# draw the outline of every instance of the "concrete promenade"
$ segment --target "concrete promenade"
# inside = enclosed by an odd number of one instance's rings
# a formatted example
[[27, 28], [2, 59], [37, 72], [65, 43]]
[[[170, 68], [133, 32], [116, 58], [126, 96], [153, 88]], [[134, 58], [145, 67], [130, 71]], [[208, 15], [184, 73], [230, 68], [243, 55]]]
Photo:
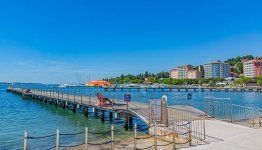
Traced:
[[195, 147], [186, 148], [186, 149], [199, 150], [261, 150], [262, 148], [262, 128], [256, 129], [250, 128], [243, 126], [235, 124], [225, 122], [217, 120], [206, 120], [206, 128], [207, 138], [206, 140], [207, 144], [203, 145], [199, 145]]

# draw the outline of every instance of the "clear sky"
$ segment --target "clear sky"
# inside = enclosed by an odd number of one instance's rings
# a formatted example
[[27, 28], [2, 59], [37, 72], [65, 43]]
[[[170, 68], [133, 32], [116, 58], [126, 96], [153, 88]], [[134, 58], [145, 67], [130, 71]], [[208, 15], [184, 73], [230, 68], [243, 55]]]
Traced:
[[185, 64], [199, 65], [216, 60], [222, 60], [239, 55], [251, 54], [258, 56], [262, 56], [262, 2], [250, 0], [172, 0], [168, 1], [140, 0], [118, 0], [46, 0], [0, 0], [0, 81], [9, 81], [55, 83], [72, 83], [77, 82], [76, 71], [83, 80], [87, 80], [89, 75], [93, 79], [115, 76], [125, 73], [135, 74], [146, 71], [152, 72], [167, 71], [178, 65]]

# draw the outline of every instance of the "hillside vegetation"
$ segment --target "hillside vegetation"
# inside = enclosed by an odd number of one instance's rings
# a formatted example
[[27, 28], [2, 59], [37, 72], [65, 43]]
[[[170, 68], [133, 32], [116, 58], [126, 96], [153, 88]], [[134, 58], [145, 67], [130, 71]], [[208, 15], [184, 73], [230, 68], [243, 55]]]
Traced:
[[246, 60], [258, 59], [262, 59], [262, 57], [255, 57], [251, 55], [247, 55], [245, 56], [241, 56], [243, 57], [238, 56], [234, 58], [232, 58], [228, 59], [224, 62], [230, 64], [232, 66], [231, 71], [232, 72], [240, 74], [244, 73], [243, 72], [243, 61]]

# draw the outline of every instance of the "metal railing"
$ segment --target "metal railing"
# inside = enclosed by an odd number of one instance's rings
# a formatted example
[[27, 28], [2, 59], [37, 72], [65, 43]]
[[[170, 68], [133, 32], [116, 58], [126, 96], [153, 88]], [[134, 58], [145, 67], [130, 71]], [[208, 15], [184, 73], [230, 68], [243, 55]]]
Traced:
[[[190, 122], [191, 129], [192, 133], [192, 137], [199, 140], [204, 140], [206, 139], [205, 126], [205, 114], [200, 112], [199, 112], [191, 107], [187, 107], [187, 106], [179, 108], [173, 107], [168, 106], [165, 108], [158, 103], [152, 103], [152, 101], [150, 105], [151, 113], [150, 117], [150, 122], [157, 122], [159, 127], [160, 126], [161, 126], [171, 130], [172, 128], [171, 124], [174, 122], [177, 125], [175, 129], [176, 133], [184, 133], [188, 129], [183, 126], [183, 125], [188, 123]], [[163, 109], [167, 109], [164, 112]], [[167, 117], [166, 119], [162, 117]]]
[[[165, 132], [163, 132], [162, 127], [159, 127], [156, 122], [151, 126], [149, 127], [152, 131], [151, 136], [137, 136], [137, 128], [135, 124], [135, 126], [134, 132], [135, 130], [134, 145], [134, 149], [148, 149], [152, 148], [157, 149], [160, 147], [165, 147], [171, 145], [172, 145], [173, 150], [179, 147], [187, 145], [188, 146], [192, 146], [192, 140], [193, 142], [192, 135], [192, 129], [191, 122], [188, 122], [184, 124], [178, 124], [174, 121], [169, 125], [173, 127], [172, 128], [171, 130], [165, 130]], [[153, 138], [153, 144], [145, 146], [142, 148], [138, 148], [137, 144], [139, 140], [151, 139], [149, 138]], [[181, 127], [185, 129], [184, 132], [177, 132], [176, 128]], [[158, 139], [162, 139], [161, 140], [162, 143], [158, 143]], [[171, 150], [171, 147], [169, 147], [170, 148]]]
[[231, 98], [205, 98], [204, 101], [204, 111], [207, 115], [207, 117], [210, 117], [225, 121], [234, 123], [250, 127], [255, 128], [261, 127], [261, 110], [250, 107], [232, 104]]

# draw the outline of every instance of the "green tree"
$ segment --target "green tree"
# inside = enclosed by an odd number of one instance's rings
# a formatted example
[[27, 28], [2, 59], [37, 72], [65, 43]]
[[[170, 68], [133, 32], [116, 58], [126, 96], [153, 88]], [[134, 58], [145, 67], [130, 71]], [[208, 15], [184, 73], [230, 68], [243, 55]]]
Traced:
[[241, 62], [237, 62], [234, 67], [236, 69], [236, 73], [243, 73], [243, 63]]
[[257, 81], [257, 85], [262, 86], [262, 76], [260, 76]]
[[235, 81], [235, 84], [247, 86], [248, 83], [251, 82], [252, 79], [247, 77], [243, 77]]
[[247, 56], [241, 56], [243, 57], [238, 56], [235, 58], [231, 58], [226, 60], [225, 62], [231, 65], [232, 67], [231, 71], [239, 74], [242, 73], [243, 73], [243, 60], [249, 60], [254, 59], [254, 56], [250, 55], [245, 55]]
[[216, 84], [215, 80], [210, 80], [209, 82], [209, 86], [214, 87]]
[[251, 55], [245, 55], [247, 56], [243, 56], [242, 59], [244, 59], [251, 60], [255, 58]]

